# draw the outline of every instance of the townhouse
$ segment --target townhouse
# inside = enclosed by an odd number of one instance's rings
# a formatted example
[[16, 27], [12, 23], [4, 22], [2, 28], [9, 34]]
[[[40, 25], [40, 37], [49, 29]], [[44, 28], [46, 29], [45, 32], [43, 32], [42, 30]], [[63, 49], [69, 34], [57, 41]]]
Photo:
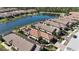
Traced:
[[51, 42], [51, 40], [54, 44], [53, 40], [55, 41], [56, 40], [57, 43], [57, 41], [58, 40], [52, 38], [54, 38], [54, 36], [46, 33], [38, 30], [36, 29], [31, 28], [30, 35], [30, 37], [32, 37], [37, 40], [39, 40], [39, 37], [42, 37], [44, 41], [45, 39], [47, 42]]
[[23, 38], [16, 34], [12, 33], [11, 33], [7, 35], [2, 38], [4, 39], [6, 44], [12, 48], [13, 48], [18, 51], [35, 51], [33, 50], [37, 51], [40, 50], [40, 46], [35, 44], [36, 43], [33, 43], [24, 38]]
[[34, 25], [37, 29], [45, 32], [49, 34], [52, 34], [55, 29], [59, 29], [56, 27], [51, 27], [44, 24], [38, 23]]

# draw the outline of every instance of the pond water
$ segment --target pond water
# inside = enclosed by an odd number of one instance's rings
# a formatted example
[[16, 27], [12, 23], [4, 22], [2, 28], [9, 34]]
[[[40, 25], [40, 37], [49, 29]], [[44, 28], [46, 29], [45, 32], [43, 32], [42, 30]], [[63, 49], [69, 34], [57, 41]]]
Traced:
[[0, 24], [0, 34], [2, 34], [12, 30], [13, 29], [19, 26], [23, 26], [29, 24], [43, 20], [53, 18], [55, 18], [55, 16], [42, 15], [36, 15], [32, 16], [24, 17], [14, 21], [11, 21], [7, 23]]

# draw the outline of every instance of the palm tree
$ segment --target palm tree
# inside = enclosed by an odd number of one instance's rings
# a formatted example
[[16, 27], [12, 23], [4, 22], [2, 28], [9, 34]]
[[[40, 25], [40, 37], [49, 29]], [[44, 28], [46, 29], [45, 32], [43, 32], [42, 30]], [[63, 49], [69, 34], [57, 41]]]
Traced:
[[41, 40], [42, 40], [44, 39], [40, 36], [38, 39], [39, 44]]

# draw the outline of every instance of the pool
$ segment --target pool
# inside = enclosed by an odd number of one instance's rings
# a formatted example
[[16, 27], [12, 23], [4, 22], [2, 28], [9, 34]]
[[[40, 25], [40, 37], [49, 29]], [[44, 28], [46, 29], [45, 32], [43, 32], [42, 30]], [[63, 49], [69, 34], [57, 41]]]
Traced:
[[35, 16], [30, 16], [21, 18], [17, 20], [8, 22], [9, 23], [0, 24], [0, 34], [2, 34], [12, 30], [13, 29], [19, 26], [22, 26], [30, 24], [36, 22], [47, 19], [54, 18], [56, 17], [54, 16], [42, 15], [33, 15]]

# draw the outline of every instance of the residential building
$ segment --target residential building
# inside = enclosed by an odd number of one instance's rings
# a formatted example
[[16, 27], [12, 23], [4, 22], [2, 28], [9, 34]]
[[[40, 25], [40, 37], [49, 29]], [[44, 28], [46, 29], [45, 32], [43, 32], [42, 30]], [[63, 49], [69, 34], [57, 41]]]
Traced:
[[67, 27], [66, 26], [60, 23], [55, 22], [51, 20], [46, 20], [44, 23], [54, 27], [61, 28], [61, 27], [63, 28]]
[[52, 33], [55, 29], [59, 29], [56, 27], [51, 27], [44, 24], [38, 23], [34, 25], [36, 28], [42, 31], [44, 31], [50, 34], [52, 34]]
[[16, 50], [23, 51], [28, 51], [33, 50], [31, 51], [38, 50], [39, 49], [36, 44], [33, 43], [29, 41], [28, 40], [21, 37], [13, 33], [9, 34], [3, 37], [4, 41], [5, 39], [6, 44], [10, 46]]
[[53, 35], [48, 34], [44, 32], [42, 32], [38, 30], [32, 28], [30, 32], [31, 37], [33, 37], [38, 40], [39, 37], [41, 37], [45, 40], [49, 42], [52, 38], [53, 40]]

